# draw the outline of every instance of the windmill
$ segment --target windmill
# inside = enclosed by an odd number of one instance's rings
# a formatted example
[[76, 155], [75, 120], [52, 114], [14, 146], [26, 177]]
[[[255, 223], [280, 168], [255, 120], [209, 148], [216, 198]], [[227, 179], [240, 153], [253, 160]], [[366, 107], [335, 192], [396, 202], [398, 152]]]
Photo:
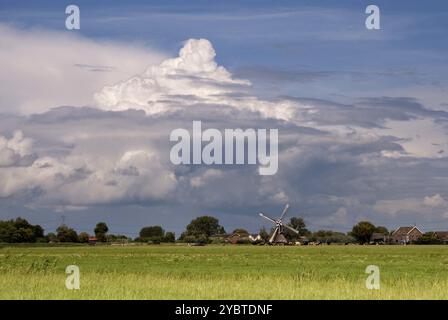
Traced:
[[273, 219], [267, 216], [262, 213], [259, 213], [260, 216], [274, 223], [275, 227], [274, 231], [269, 240], [270, 245], [271, 244], [284, 244], [288, 242], [283, 233], [283, 229], [285, 228], [297, 234], [300, 232], [291, 227], [285, 224], [284, 225], [282, 221], [286, 214], [289, 208], [289, 204], [286, 204], [286, 205], [279, 219]]

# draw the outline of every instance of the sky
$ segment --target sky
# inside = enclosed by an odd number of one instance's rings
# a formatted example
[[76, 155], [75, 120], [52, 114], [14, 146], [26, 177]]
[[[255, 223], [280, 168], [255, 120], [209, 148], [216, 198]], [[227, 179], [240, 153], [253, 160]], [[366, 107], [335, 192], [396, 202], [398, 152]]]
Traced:
[[[261, 211], [274, 216], [279, 215], [286, 202], [291, 204], [289, 216], [302, 216], [312, 230], [329, 229], [347, 232], [355, 222], [366, 219], [392, 229], [402, 225], [417, 225], [422, 230], [448, 230], [448, 69], [448, 4], [443, 1], [216, 1], [0, 1], [0, 195], [0, 220], [22, 216], [52, 232], [63, 221], [80, 231], [92, 232], [97, 221], [107, 221], [111, 232], [136, 236], [142, 226], [159, 224], [179, 235], [191, 219], [200, 215], [216, 215], [228, 232], [240, 226], [256, 233], [261, 226], [270, 227], [256, 214]], [[260, 176], [255, 166], [175, 166], [169, 161], [170, 133], [175, 128], [191, 128], [193, 120], [201, 120], [206, 128], [275, 128], [279, 130], [279, 170], [275, 176]], [[381, 30], [369, 30], [365, 28], [366, 8], [370, 3], [380, 7]], [[65, 9], [71, 3], [80, 7], [81, 25], [80, 30], [67, 30]]]

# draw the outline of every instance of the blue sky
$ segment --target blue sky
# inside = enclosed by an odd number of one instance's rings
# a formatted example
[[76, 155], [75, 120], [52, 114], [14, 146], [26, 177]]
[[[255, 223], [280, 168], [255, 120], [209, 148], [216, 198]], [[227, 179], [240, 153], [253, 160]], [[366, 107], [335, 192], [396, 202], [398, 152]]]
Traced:
[[[364, 27], [365, 9], [369, 1], [229, 1], [222, 2], [216, 1], [129, 1], [124, 2], [104, 1], [76, 1], [81, 10], [82, 28], [76, 32], [90, 38], [135, 42], [157, 48], [172, 55], [177, 52], [182, 42], [190, 38], [205, 38], [211, 41], [218, 53], [217, 61], [238, 74], [249, 78], [261, 94], [274, 90], [281, 94], [319, 98], [341, 95], [359, 96], [358, 91], [373, 94], [385, 88], [397, 88], [418, 83], [424, 83], [429, 85], [446, 84], [448, 43], [445, 39], [448, 26], [448, 4], [444, 1], [375, 1], [381, 10], [381, 31], [369, 31]], [[64, 29], [65, 6], [72, 2], [56, 1], [1, 1], [0, 20], [24, 28], [40, 27], [55, 30]], [[438, 98], [430, 103], [441, 103]]]
[[[324, 131], [336, 140], [330, 142], [312, 135], [296, 146], [285, 143], [291, 153], [298, 148], [308, 153], [285, 161], [283, 166], [298, 173], [288, 175], [283, 172], [278, 180], [269, 182], [305, 217], [313, 228], [331, 228], [346, 231], [354, 221], [365, 218], [392, 228], [400, 224], [419, 223], [423, 229], [448, 229], [448, 196], [444, 175], [438, 171], [446, 166], [446, 114], [448, 110], [448, 2], [440, 1], [241, 1], [0, 1], [0, 23], [12, 46], [10, 57], [5, 47], [3, 60], [11, 78], [2, 78], [2, 83], [10, 83], [1, 90], [0, 111], [4, 116], [0, 124], [0, 136], [10, 140], [15, 130], [20, 130], [34, 141], [34, 152], [38, 157], [59, 155], [72, 149], [72, 156], [92, 152], [84, 141], [71, 140], [79, 126], [89, 128], [91, 111], [74, 109], [50, 110], [59, 106], [92, 106], [90, 98], [104, 86], [119, 83], [166, 59], [176, 57], [185, 40], [203, 38], [209, 40], [217, 54], [215, 60], [237, 79], [248, 79], [253, 85], [244, 93], [264, 102], [286, 101], [311, 110], [296, 131], [289, 132], [297, 123], [297, 118], [284, 128], [292, 136], [304, 128]], [[200, 199], [184, 205], [151, 195], [138, 203], [120, 196], [117, 200], [81, 205], [71, 198], [53, 196], [44, 186], [36, 182], [34, 191], [6, 192], [0, 200], [0, 219], [21, 215], [52, 229], [58, 225], [61, 213], [76, 227], [84, 230], [99, 219], [108, 221], [116, 232], [131, 234], [143, 224], [160, 223], [179, 233], [188, 220], [204, 211], [215, 213], [230, 229], [242, 226], [254, 231], [262, 224], [250, 215], [263, 208], [280, 211], [283, 204], [274, 200], [257, 204], [255, 194], [253, 202], [239, 203], [239, 194], [230, 205], [217, 195], [227, 191], [220, 189], [211, 194], [202, 189], [200, 195], [215, 199], [215, 203], [203, 204]], [[65, 31], [65, 6], [77, 4], [81, 11], [81, 30]], [[381, 11], [381, 30], [367, 30], [364, 25], [366, 7], [369, 3], [378, 5]], [[186, 174], [176, 172], [177, 184], [173, 189], [181, 197], [191, 198], [190, 194], [181, 192], [182, 180], [208, 176], [206, 170]], [[118, 115], [104, 114], [98, 126], [106, 131], [115, 118], [124, 117], [118, 127], [132, 124], [132, 117], [114, 110]], [[63, 129], [59, 121], [61, 112], [68, 119], [83, 119], [83, 124], [71, 122]], [[214, 183], [226, 185], [232, 181], [214, 176]], [[76, 77], [76, 84], [55, 79], [54, 73], [64, 79]], [[22, 44], [29, 45], [34, 56], [21, 49]], [[322, 155], [324, 148], [330, 148], [334, 154]], [[270, 192], [263, 182], [257, 180], [264, 192]], [[37, 200], [46, 191], [45, 204]], [[314, 180], [319, 176], [326, 181], [322, 185]], [[273, 125], [282, 126], [286, 124], [271, 119]], [[27, 81], [40, 76], [39, 84]], [[339, 137], [345, 134], [350, 147]], [[132, 212], [131, 217], [121, 215], [123, 211]], [[168, 128], [175, 120], [166, 118]], [[65, 139], [54, 139], [55, 132]], [[126, 141], [126, 147], [137, 143]], [[406, 157], [396, 156], [401, 151]], [[111, 51], [115, 57], [106, 57]], [[36, 65], [27, 64], [35, 59]]]
[[[177, 52], [181, 42], [189, 38], [206, 38], [210, 40], [219, 54], [217, 60], [231, 70], [250, 67], [275, 68], [292, 72], [306, 70], [328, 72], [348, 72], [353, 71], [371, 73], [384, 70], [403, 70], [417, 73], [430, 70], [433, 78], [445, 80], [447, 52], [446, 29], [448, 25], [448, 5], [443, 1], [418, 2], [414, 1], [380, 1], [374, 2], [381, 8], [382, 31], [369, 31], [364, 27], [365, 9], [369, 1], [265, 1], [227, 1], [223, 2], [197, 1], [190, 2], [182, 1], [127, 1], [123, 3], [111, 1], [78, 1], [82, 17], [82, 27], [79, 33], [91, 38], [141, 42], [158, 48], [170, 54]], [[65, 6], [72, 2], [54, 1], [25, 2], [19, 1], [2, 1], [0, 16], [2, 21], [29, 28], [38, 26], [59, 31], [64, 26]], [[378, 87], [391, 85], [386, 79], [377, 76], [373, 81], [358, 84], [344, 81], [337, 86], [333, 83], [329, 89], [335, 91], [355, 86]], [[296, 93], [296, 87], [287, 92]], [[404, 81], [417, 81], [413, 78]]]

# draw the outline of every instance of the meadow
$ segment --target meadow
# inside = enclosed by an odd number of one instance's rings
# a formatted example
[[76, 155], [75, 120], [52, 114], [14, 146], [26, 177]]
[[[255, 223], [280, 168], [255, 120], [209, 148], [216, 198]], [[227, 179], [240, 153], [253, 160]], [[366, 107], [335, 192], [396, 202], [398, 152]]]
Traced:
[[[199, 247], [177, 246], [99, 246], [95, 247], [83, 246], [64, 247], [0, 246], [0, 299], [448, 299], [448, 246], [304, 246], [300, 247], [240, 246], [209, 246]], [[65, 286], [65, 268], [69, 265], [77, 265], [80, 269], [80, 290], [68, 290]], [[366, 290], [365, 281], [368, 276], [364, 271], [367, 265], [377, 265], [380, 269], [381, 288], [377, 290]]]

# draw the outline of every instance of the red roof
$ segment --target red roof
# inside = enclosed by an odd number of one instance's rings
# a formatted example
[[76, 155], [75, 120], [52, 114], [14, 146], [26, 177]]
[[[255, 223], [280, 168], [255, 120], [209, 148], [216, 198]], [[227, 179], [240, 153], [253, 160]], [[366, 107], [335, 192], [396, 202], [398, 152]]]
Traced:
[[435, 233], [439, 239], [444, 240], [448, 240], [448, 231], [435, 231]]

